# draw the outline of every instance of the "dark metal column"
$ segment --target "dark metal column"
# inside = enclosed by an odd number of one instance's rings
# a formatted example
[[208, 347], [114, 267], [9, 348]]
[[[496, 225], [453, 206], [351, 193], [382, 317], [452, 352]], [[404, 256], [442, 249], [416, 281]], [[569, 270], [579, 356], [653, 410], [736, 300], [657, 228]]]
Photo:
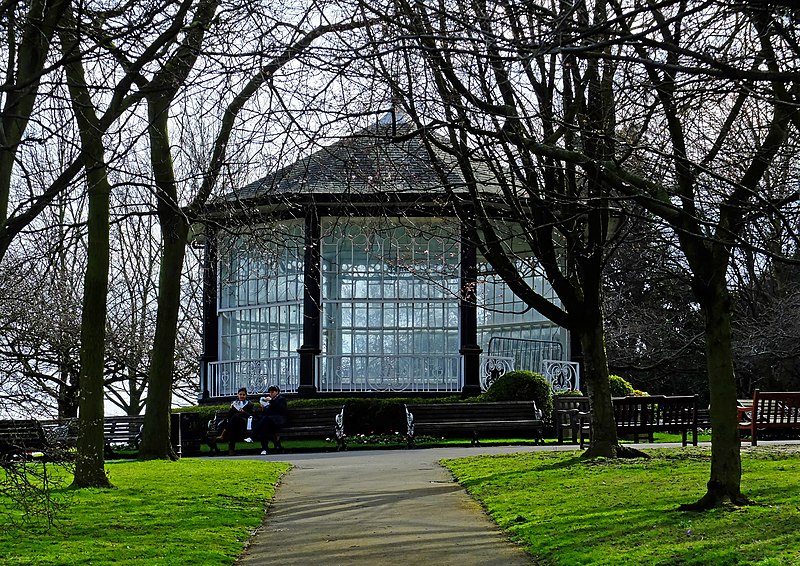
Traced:
[[208, 399], [210, 395], [208, 367], [209, 363], [219, 361], [219, 322], [217, 310], [217, 276], [218, 246], [216, 236], [216, 230], [206, 225], [202, 271], [203, 279], [203, 296], [202, 314], [203, 318], [202, 331], [202, 343], [203, 349], [200, 361], [200, 387], [201, 399]]
[[461, 266], [460, 270], [461, 288], [459, 304], [460, 336], [460, 352], [463, 360], [463, 380], [462, 395], [466, 397], [481, 394], [480, 379], [480, 355], [482, 351], [477, 342], [477, 313], [476, 296], [477, 274], [477, 259], [474, 228], [465, 220], [461, 227]]
[[300, 358], [298, 396], [313, 396], [317, 393], [316, 380], [316, 360], [321, 351], [320, 345], [321, 323], [321, 234], [320, 221], [315, 207], [309, 205], [305, 217], [304, 250], [304, 300], [303, 323], [303, 343], [298, 350]]

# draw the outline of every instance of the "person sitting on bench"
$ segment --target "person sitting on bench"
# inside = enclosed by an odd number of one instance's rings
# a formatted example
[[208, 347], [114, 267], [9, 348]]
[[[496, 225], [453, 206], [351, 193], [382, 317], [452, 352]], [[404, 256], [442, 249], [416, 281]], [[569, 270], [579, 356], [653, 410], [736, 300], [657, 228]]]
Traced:
[[253, 428], [254, 436], [261, 441], [262, 449], [261, 455], [267, 454], [270, 439], [272, 440], [276, 450], [282, 449], [278, 433], [286, 424], [287, 420], [288, 404], [287, 399], [280, 393], [280, 389], [276, 385], [271, 385], [268, 389], [268, 397], [262, 397], [260, 401], [263, 409], [261, 418]]
[[218, 427], [217, 429], [221, 431], [219, 436], [214, 441], [214, 445], [211, 450], [215, 450], [217, 442], [228, 440], [229, 444], [229, 455], [236, 455], [235, 449], [237, 441], [242, 440], [245, 436], [247, 428], [248, 419], [253, 415], [254, 405], [247, 397], [247, 389], [243, 387], [238, 390], [237, 397], [231, 404], [227, 417]]

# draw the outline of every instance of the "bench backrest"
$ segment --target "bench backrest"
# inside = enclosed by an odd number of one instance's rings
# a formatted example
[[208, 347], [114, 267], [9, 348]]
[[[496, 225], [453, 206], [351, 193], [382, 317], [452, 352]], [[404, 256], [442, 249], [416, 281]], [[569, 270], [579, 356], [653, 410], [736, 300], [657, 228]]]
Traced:
[[762, 392], [756, 389], [753, 398], [753, 406], [756, 416], [757, 422], [772, 422], [795, 426], [800, 425], [800, 392]]
[[460, 421], [465, 422], [495, 420], [541, 420], [541, 414], [534, 401], [513, 401], [509, 402], [456, 403], [430, 404], [407, 404], [406, 408], [413, 416], [415, 422], [444, 421]]
[[581, 396], [553, 395], [554, 411], [565, 410], [571, 410], [575, 409], [582, 412], [588, 412], [590, 408], [590, 404], [589, 397]]
[[697, 396], [668, 396], [663, 398], [660, 405], [660, 421], [662, 425], [679, 424], [692, 424], [697, 422]]
[[335, 423], [336, 416], [341, 413], [343, 406], [338, 406], [303, 407], [289, 408], [287, 414], [287, 427], [294, 427], [298, 428], [325, 425], [329, 424], [333, 427]]
[[[295, 427], [299, 428], [329, 424], [334, 427], [336, 417], [343, 411], [343, 405], [334, 405], [332, 406], [306, 407], [289, 407], [287, 411], [287, 422], [286, 427]], [[215, 412], [215, 418], [210, 421], [210, 426], [218, 420], [227, 417], [229, 410]], [[252, 415], [257, 419], [261, 416], [261, 411], [257, 411]]]
[[659, 408], [659, 403], [663, 400], [663, 396], [646, 396], [644, 397], [622, 397], [613, 399], [614, 415], [615, 421], [618, 427], [632, 427], [650, 424], [658, 421]]
[[135, 438], [139, 433], [144, 422], [144, 415], [137, 415], [135, 416], [124, 416], [106, 417], [104, 420], [104, 436], [107, 441], [120, 440], [127, 440]]
[[613, 398], [616, 425], [620, 427], [638, 427], [650, 425], [666, 426], [672, 424], [676, 425], [693, 424], [697, 421], [697, 396], [650, 396], [632, 397]]
[[23, 420], [0, 420], [0, 445], [13, 446], [31, 449], [39, 449], [44, 448], [46, 444], [46, 440], [42, 426], [36, 419], [25, 419]]

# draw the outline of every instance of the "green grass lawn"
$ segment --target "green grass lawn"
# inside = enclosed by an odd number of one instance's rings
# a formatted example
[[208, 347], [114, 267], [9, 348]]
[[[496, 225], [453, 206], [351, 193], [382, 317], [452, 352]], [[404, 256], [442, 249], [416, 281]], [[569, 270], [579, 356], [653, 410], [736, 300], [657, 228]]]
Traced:
[[[393, 434], [355, 434], [347, 437], [347, 445], [349, 450], [377, 449], [405, 449], [408, 445], [404, 434], [395, 433]], [[332, 440], [293, 440], [289, 439], [282, 442], [286, 452], [336, 451], [336, 442]], [[470, 438], [436, 438], [424, 436], [417, 438], [417, 444], [419, 448], [429, 447], [462, 446], [470, 445]], [[481, 445], [517, 445], [536, 444], [536, 441], [529, 438], [486, 438], [481, 440]], [[260, 443], [252, 443], [238, 442], [237, 447], [237, 454], [258, 454], [261, 450]], [[681, 443], [681, 434], [655, 433], [654, 438], [654, 443]], [[136, 457], [136, 450], [119, 451], [120, 455], [127, 457]], [[697, 436], [700, 442], [710, 441], [710, 434], [702, 433]], [[207, 456], [210, 448], [205, 444], [201, 444], [201, 456]], [[228, 443], [221, 443], [219, 447], [222, 455], [226, 454]], [[545, 444], [556, 444], [556, 438], [545, 438]], [[623, 439], [624, 444], [632, 440]]]
[[[578, 451], [474, 457], [444, 461], [458, 480], [486, 508], [490, 515], [542, 565], [606, 564], [623, 565], [793, 565], [800, 562], [800, 447], [743, 449], [743, 491], [757, 503], [752, 506], [699, 513], [677, 511], [678, 504], [692, 502], [704, 494], [710, 463], [708, 448], [651, 450], [652, 459], [584, 461]], [[53, 529], [27, 520], [0, 496], [0, 562], [11, 565], [136, 564], [233, 564], [255, 529], [261, 524], [278, 479], [290, 468], [287, 464], [239, 459], [184, 459], [177, 462], [110, 461], [106, 465], [114, 490], [56, 490], [55, 495], [64, 505]]]
[[110, 490], [87, 489], [81, 490], [58, 489], [54, 495], [64, 504], [53, 529], [45, 529], [42, 524], [25, 520], [18, 510], [9, 507], [8, 500], [0, 499], [0, 563], [11, 565], [98, 565], [115, 564], [168, 565], [175, 564], [230, 565], [242, 551], [252, 532], [261, 525], [278, 480], [289, 468], [288, 464], [241, 460], [183, 459], [177, 462], [153, 461], [112, 461], [107, 463], [107, 473], [115, 488]]
[[481, 456], [444, 461], [459, 482], [484, 506], [493, 519], [543, 565], [757, 565], [800, 565], [800, 447], [777, 449], [762, 447], [755, 451], [744, 448], [742, 490], [757, 504], [747, 507], [719, 509], [703, 513], [677, 511], [678, 504], [694, 502], [704, 493], [710, 470], [709, 450], [695, 448], [649, 451], [653, 458], [615, 461], [584, 461], [574, 453], [543, 453], [502, 456]]

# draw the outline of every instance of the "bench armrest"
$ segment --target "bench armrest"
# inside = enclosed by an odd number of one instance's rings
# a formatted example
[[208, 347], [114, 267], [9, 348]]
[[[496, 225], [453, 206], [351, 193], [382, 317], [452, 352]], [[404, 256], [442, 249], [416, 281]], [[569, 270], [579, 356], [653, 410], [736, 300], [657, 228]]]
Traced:
[[409, 439], [414, 438], [414, 418], [413, 413], [409, 411], [407, 405], [405, 408], [407, 428], [407, 435]]
[[337, 438], [340, 442], [345, 438], [344, 425], [344, 412], [345, 410], [343, 406], [341, 410], [334, 418], [335, 424], [335, 434]]
[[751, 407], [737, 407], [737, 420], [740, 424], [745, 423], [749, 424], [752, 420], [752, 416], [753, 408]]

